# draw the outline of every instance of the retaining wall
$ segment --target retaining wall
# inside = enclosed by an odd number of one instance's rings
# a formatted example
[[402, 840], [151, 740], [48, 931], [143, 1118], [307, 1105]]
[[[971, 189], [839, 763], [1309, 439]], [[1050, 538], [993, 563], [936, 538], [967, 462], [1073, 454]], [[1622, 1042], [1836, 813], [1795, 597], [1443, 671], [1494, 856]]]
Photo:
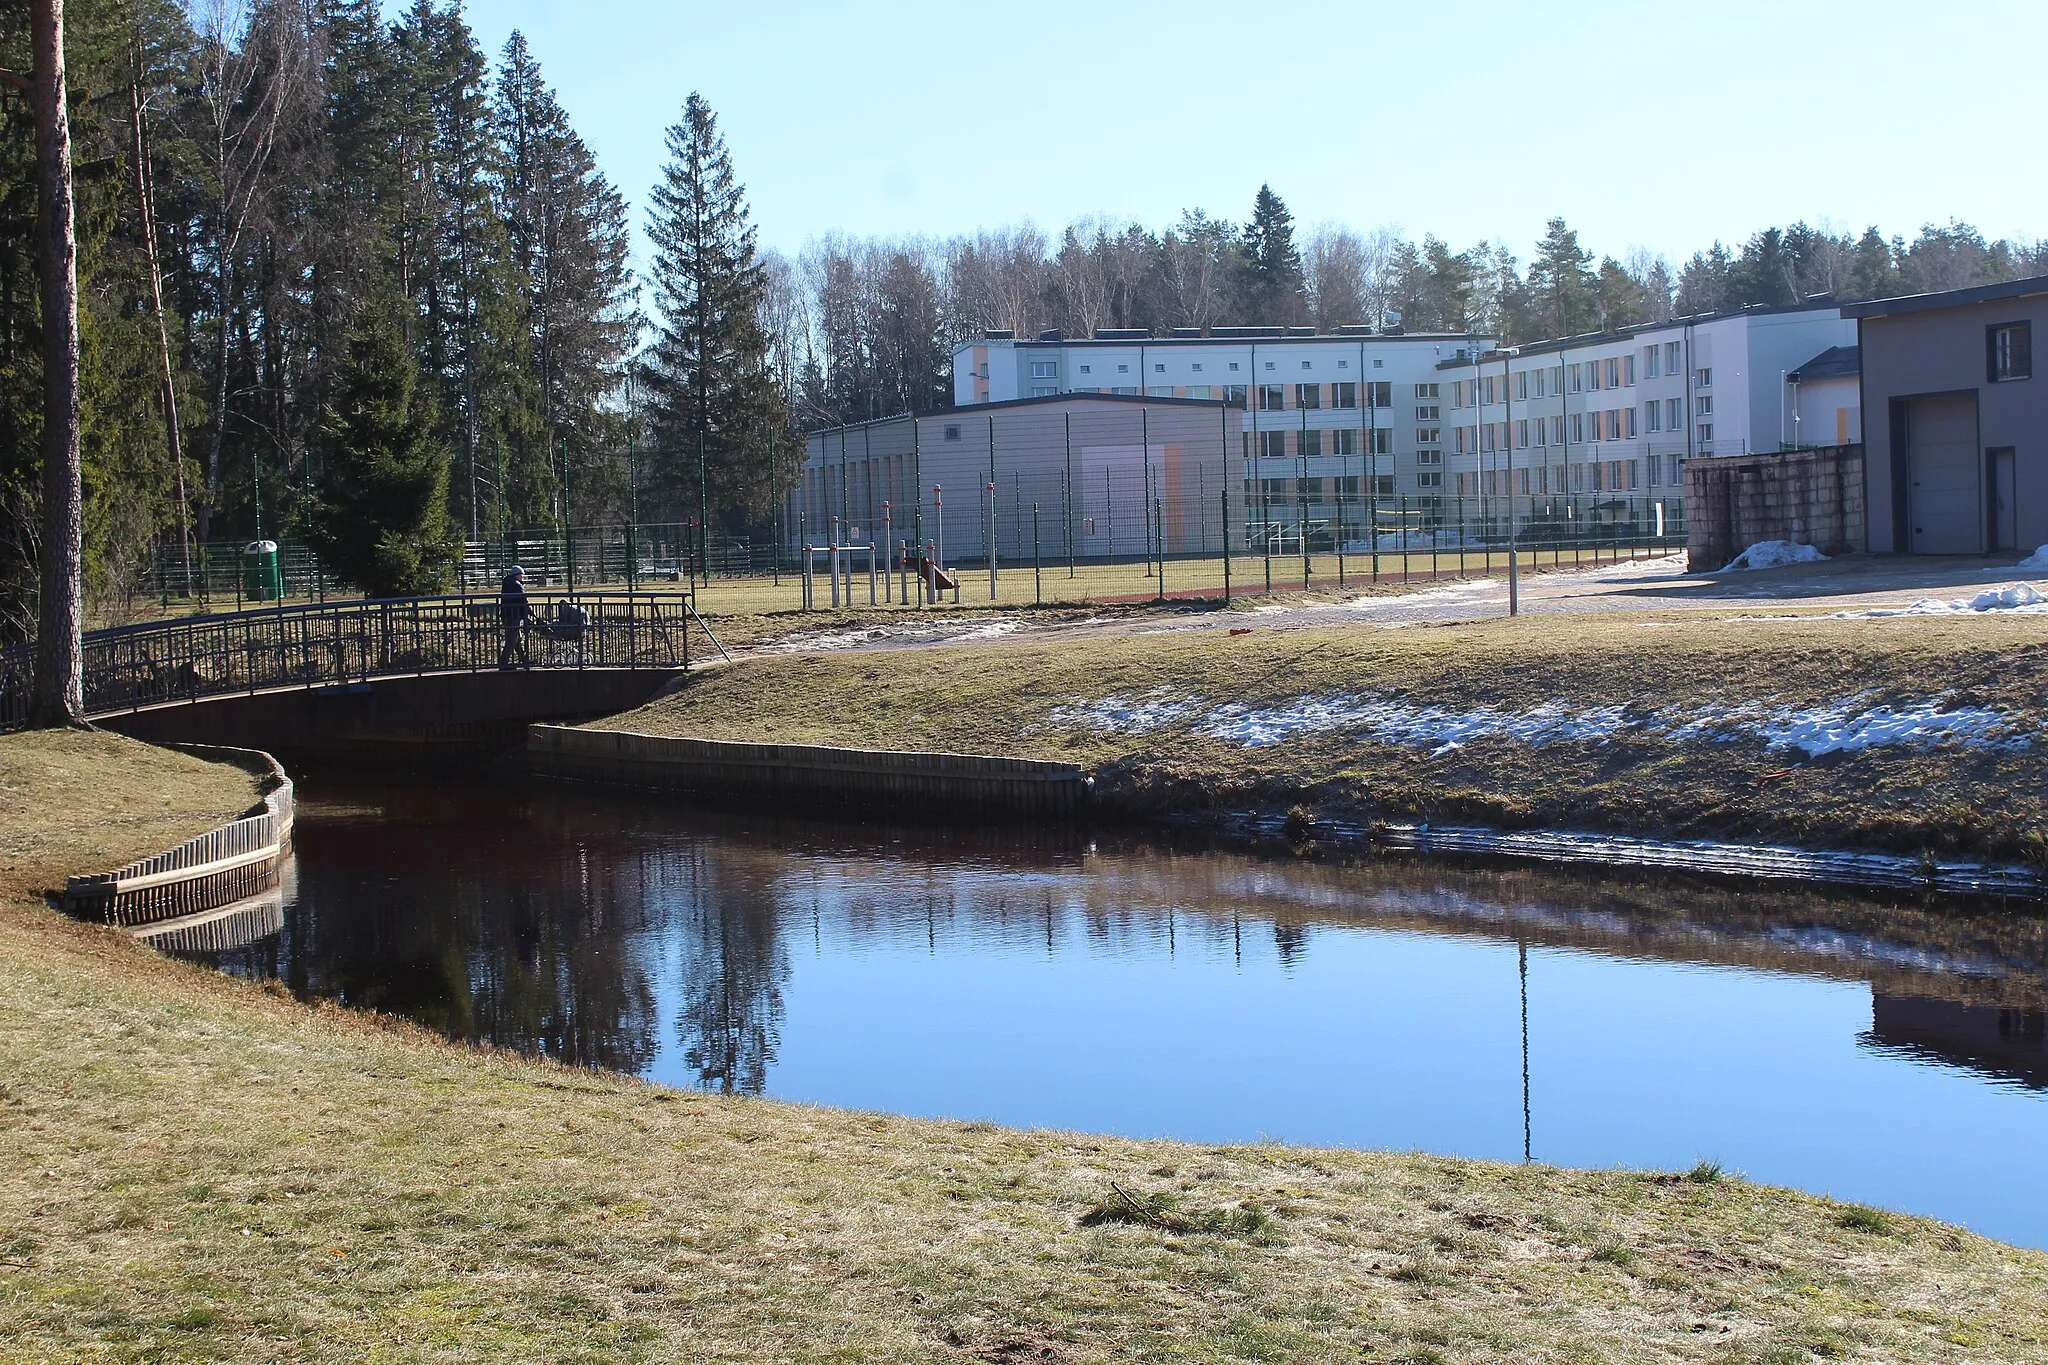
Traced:
[[551, 778], [640, 787], [793, 806], [869, 806], [911, 819], [1000, 812], [1059, 818], [1075, 812], [1087, 784], [1077, 764], [1006, 757], [663, 737], [620, 731], [536, 725], [529, 729], [526, 756], [530, 771]]
[[265, 794], [244, 816], [161, 853], [107, 873], [70, 878], [61, 899], [63, 910], [77, 917], [126, 926], [146, 924], [211, 911], [253, 897], [276, 886], [290, 847], [295, 805], [293, 782], [273, 757], [260, 751], [207, 746], [175, 746], [200, 756], [231, 762], [262, 775]]
[[1718, 569], [1751, 545], [1776, 539], [1811, 545], [1830, 556], [1866, 549], [1864, 450], [1860, 444], [1779, 453], [1697, 458], [1686, 461], [1687, 495], [1688, 568], [1698, 573]]

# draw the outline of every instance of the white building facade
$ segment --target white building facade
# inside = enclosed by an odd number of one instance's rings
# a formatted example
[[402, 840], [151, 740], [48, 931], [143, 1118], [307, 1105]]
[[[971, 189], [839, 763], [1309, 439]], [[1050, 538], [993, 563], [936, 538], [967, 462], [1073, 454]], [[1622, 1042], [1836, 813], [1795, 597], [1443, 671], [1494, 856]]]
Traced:
[[1505, 352], [1490, 349], [1447, 360], [1440, 367], [1446, 415], [1446, 470], [1459, 497], [1579, 497], [1681, 504], [1685, 458], [1772, 452], [1815, 441], [1799, 434], [1798, 391], [1790, 377], [1819, 353], [1855, 342], [1855, 324], [1832, 305], [1748, 310], [1530, 345]]

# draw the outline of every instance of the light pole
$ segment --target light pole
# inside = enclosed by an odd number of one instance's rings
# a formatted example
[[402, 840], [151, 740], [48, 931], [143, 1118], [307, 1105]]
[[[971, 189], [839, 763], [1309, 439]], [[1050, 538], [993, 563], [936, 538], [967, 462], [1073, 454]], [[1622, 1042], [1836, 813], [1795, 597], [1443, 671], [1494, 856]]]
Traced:
[[1504, 406], [1503, 443], [1506, 448], [1507, 488], [1506, 501], [1509, 526], [1509, 615], [1519, 616], [1518, 536], [1516, 530], [1512, 415], [1511, 360], [1520, 354], [1518, 347], [1505, 347], [1495, 350], [1503, 366], [1503, 386], [1502, 397]]

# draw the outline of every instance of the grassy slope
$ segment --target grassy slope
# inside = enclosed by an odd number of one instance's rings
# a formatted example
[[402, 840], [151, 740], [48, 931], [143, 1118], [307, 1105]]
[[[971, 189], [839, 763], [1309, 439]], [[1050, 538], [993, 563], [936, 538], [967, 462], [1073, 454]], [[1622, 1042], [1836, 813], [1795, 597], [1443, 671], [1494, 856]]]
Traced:
[[[0, 946], [0, 1360], [849, 1360], [1342, 1359], [1799, 1361], [1807, 1359], [2048, 1360], [2048, 1259], [1916, 1220], [1864, 1218], [1831, 1202], [1745, 1184], [1272, 1147], [1218, 1149], [1000, 1130], [687, 1094], [449, 1047], [386, 1021], [300, 1006], [277, 994], [159, 959], [116, 933], [62, 922], [29, 897], [80, 859], [95, 867], [141, 852], [133, 836], [21, 837], [11, 820]], [[30, 740], [56, 768], [64, 744], [90, 746], [115, 776], [96, 785], [111, 831], [143, 806], [161, 819], [167, 764], [191, 792], [204, 778], [135, 746], [62, 736]], [[1190, 1213], [1258, 1208], [1233, 1235], [1080, 1220], [1114, 1183], [1139, 1194], [1170, 1193]], [[21, 792], [20, 740], [0, 740], [0, 773]], [[237, 773], [214, 788], [215, 804], [238, 805]]]
[[1102, 734], [1051, 718], [1057, 706], [1114, 695], [1168, 694], [1258, 704], [1308, 696], [1400, 697], [1421, 704], [1523, 708], [1560, 698], [1581, 706], [1624, 704], [1636, 708], [1756, 700], [1815, 705], [1867, 693], [1873, 703], [1949, 693], [1954, 702], [2014, 710], [2048, 730], [2048, 636], [2038, 619], [1717, 621], [1673, 615], [1539, 618], [1393, 630], [1371, 628], [1089, 636], [946, 649], [764, 659], [710, 672], [676, 695], [599, 725], [666, 733], [1009, 753], [1074, 759], [1098, 768], [1100, 790], [1135, 808], [1326, 801], [1389, 817], [1582, 827], [2041, 860], [2048, 841], [2048, 769], [2038, 751], [1892, 748], [1805, 762], [1754, 743], [1676, 745], [1649, 737], [1533, 748], [1503, 740], [1480, 741], [1444, 755], [1329, 736], [1248, 749], [1191, 734], [1186, 724], [1145, 735]]

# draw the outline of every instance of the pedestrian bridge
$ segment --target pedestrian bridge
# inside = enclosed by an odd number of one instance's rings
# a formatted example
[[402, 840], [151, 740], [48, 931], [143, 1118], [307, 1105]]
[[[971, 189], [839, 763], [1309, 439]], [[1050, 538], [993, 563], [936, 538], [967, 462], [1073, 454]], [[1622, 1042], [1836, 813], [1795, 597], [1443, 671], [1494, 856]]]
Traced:
[[[637, 706], [680, 677], [691, 663], [692, 635], [711, 644], [688, 593], [561, 593], [530, 594], [537, 620], [525, 634], [532, 667], [499, 669], [504, 638], [497, 595], [467, 595], [289, 605], [121, 627], [89, 633], [82, 642], [86, 716], [100, 727], [155, 742], [225, 744], [323, 758], [445, 757], [454, 752], [485, 755], [516, 747], [528, 723], [604, 715]], [[32, 650], [10, 651], [0, 681], [0, 730], [25, 723]], [[578, 605], [586, 620], [562, 621], [558, 606]]]

